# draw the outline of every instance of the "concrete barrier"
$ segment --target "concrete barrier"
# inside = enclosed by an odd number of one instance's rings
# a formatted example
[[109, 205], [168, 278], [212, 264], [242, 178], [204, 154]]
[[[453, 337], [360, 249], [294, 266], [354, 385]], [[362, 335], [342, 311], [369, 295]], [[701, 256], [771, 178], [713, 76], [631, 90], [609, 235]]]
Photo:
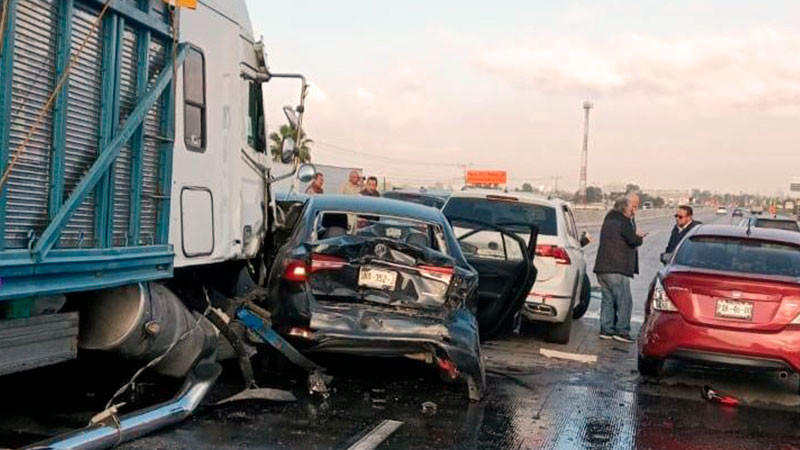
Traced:
[[[574, 209], [576, 225], [580, 227], [588, 227], [601, 225], [608, 211], [595, 209]], [[650, 219], [655, 219], [667, 217], [671, 217], [675, 212], [675, 208], [663, 208], [659, 209], [640, 210], [635, 214], [638, 221]], [[711, 208], [695, 208], [695, 215], [710, 212]]]

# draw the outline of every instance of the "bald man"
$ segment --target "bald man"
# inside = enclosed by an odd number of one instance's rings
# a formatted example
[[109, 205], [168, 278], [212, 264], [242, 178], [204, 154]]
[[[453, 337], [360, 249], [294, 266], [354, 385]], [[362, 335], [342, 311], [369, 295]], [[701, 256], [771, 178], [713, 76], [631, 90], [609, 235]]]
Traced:
[[361, 174], [356, 170], [352, 170], [349, 175], [348, 179], [340, 188], [339, 193], [345, 195], [359, 195], [363, 189], [362, 182], [361, 184], [362, 179]]

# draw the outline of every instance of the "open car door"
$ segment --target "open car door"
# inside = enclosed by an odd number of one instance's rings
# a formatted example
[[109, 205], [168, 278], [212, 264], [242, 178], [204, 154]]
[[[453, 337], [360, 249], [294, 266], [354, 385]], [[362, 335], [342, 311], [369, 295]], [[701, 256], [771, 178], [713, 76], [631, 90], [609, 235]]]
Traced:
[[538, 235], [538, 227], [530, 224], [488, 224], [475, 219], [456, 217], [448, 217], [467, 260], [479, 274], [478, 298], [476, 315], [482, 339], [488, 339], [513, 330], [528, 294], [535, 283], [537, 272], [533, 263]]

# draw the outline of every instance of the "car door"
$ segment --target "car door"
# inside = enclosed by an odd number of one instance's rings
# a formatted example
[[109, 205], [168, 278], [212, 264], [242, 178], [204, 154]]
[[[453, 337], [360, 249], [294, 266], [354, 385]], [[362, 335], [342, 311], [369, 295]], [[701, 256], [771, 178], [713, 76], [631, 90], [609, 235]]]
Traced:
[[536, 270], [532, 262], [535, 251], [538, 232], [535, 226], [516, 225], [512, 226], [498, 226], [470, 219], [454, 217], [450, 220], [465, 257], [479, 275], [479, 283], [477, 291], [477, 308], [475, 312], [482, 339], [487, 339], [512, 330], [517, 320], [528, 293], [536, 280]]

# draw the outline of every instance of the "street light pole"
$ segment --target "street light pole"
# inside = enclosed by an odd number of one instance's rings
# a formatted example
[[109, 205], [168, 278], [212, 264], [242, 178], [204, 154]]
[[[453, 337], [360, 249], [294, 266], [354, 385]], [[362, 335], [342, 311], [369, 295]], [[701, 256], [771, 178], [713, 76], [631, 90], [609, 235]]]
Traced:
[[587, 176], [588, 154], [589, 119], [590, 111], [594, 105], [588, 100], [584, 102], [583, 107], [585, 113], [584, 128], [583, 142], [581, 164], [579, 195], [579, 201], [585, 206], [587, 202], [586, 190], [587, 192]]

